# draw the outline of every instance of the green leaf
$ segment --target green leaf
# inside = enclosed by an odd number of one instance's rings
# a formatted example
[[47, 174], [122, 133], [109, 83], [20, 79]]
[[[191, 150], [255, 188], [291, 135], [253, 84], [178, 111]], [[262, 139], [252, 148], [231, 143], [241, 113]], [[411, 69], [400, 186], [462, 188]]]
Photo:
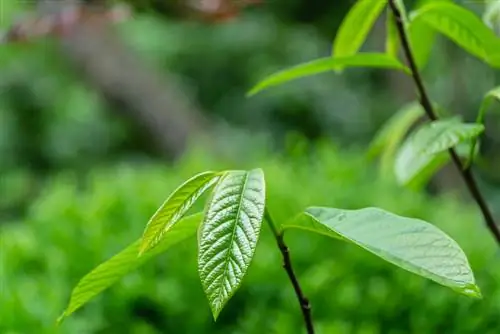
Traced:
[[[483, 124], [485, 115], [492, 103], [496, 100], [500, 103], [500, 87], [496, 87], [488, 92], [484, 97], [480, 107], [476, 121], [477, 124]], [[476, 154], [477, 137], [473, 138], [469, 154], [468, 163], [467, 161], [466, 167], [470, 166], [472, 163]]]
[[197, 229], [203, 217], [202, 213], [198, 213], [184, 218], [170, 230], [155, 248], [145, 252], [141, 257], [137, 256], [141, 242], [140, 239], [136, 241], [108, 260], [98, 266], [82, 278], [72, 292], [68, 306], [64, 312], [58, 320], [59, 323], [78, 309], [87, 303], [96, 296], [112, 285], [128, 273], [138, 268], [152, 258], [164, 252], [173, 246], [195, 235]]
[[[499, 52], [500, 48], [500, 40], [495, 36], [494, 32], [483, 23], [480, 18], [470, 11], [458, 5], [448, 2], [432, 1], [416, 11], [410, 16], [412, 22], [423, 22], [446, 36], [471, 54], [488, 63], [493, 66], [500, 66], [497, 58], [494, 54]], [[416, 38], [411, 40], [416, 43]], [[418, 49], [415, 45], [413, 49]]]
[[395, 23], [395, 18], [391, 10], [387, 8], [386, 23], [386, 33], [385, 50], [387, 54], [395, 58], [397, 58], [399, 50], [399, 46], [400, 42], [397, 27]]
[[348, 67], [357, 67], [380, 68], [400, 70], [410, 73], [408, 69], [400, 62], [396, 59], [388, 55], [379, 53], [360, 53], [353, 56], [338, 58], [330, 57], [322, 58], [295, 66], [291, 68], [272, 74], [265, 78], [252, 88], [247, 95], [252, 96], [265, 89], [272, 86], [276, 86], [296, 79], [321, 73], [333, 71], [335, 69], [343, 66]]
[[462, 123], [457, 119], [450, 119], [425, 124], [414, 131], [401, 147], [396, 155], [394, 169], [397, 181], [402, 185], [415, 189], [420, 187], [440, 168], [447, 162], [449, 157], [446, 150], [461, 143], [466, 143], [484, 130], [483, 125]]
[[189, 179], [174, 191], [161, 206], [148, 222], [143, 235], [140, 250], [140, 254], [156, 246], [170, 229], [184, 216], [193, 205], [199, 197], [217, 181], [220, 175], [219, 173], [209, 171], [201, 173]]
[[359, 50], [365, 41], [371, 29], [387, 3], [386, 1], [372, 0], [358, 0], [353, 6], [343, 20], [336, 35], [333, 45], [333, 55], [337, 58], [355, 55]]
[[350, 242], [399, 267], [448, 287], [456, 291], [471, 297], [481, 297], [480, 290], [476, 284], [473, 273], [466, 256], [457, 243], [445, 233], [433, 225], [418, 219], [404, 217], [376, 208], [366, 208], [358, 210], [348, 210], [320, 207], [311, 207], [306, 210], [304, 214], [307, 218], [301, 217], [290, 224], [283, 226], [283, 229], [298, 228], [311, 231]]
[[[407, 32], [409, 36], [411, 46], [414, 58], [419, 69], [423, 69], [427, 64], [431, 55], [431, 53], [436, 37], [436, 31], [422, 20], [410, 20], [408, 24]], [[437, 0], [420, 0], [416, 5], [417, 9]], [[443, 2], [447, 2], [450, 0], [439, 0]]]
[[198, 272], [215, 320], [227, 302], [237, 290], [252, 260], [259, 237], [265, 204], [265, 184], [263, 171], [259, 169], [248, 171], [229, 171], [218, 182], [208, 203], [204, 220], [200, 228], [199, 237]]
[[484, 126], [481, 124], [470, 124], [458, 122], [454, 120], [442, 120], [431, 122], [421, 127], [412, 139], [414, 141], [413, 145], [418, 148], [422, 154], [433, 155], [447, 150], [462, 142], [475, 138], [484, 131]]

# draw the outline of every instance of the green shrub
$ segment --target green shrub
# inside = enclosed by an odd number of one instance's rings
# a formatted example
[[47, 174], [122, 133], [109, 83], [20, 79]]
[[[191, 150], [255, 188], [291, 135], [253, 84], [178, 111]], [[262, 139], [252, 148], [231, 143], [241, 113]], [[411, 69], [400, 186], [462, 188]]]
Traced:
[[434, 223], [457, 240], [469, 258], [484, 296], [483, 300], [468, 299], [431, 282], [396, 268], [352, 246], [334, 242], [312, 234], [292, 233], [287, 237], [302, 285], [311, 300], [318, 333], [497, 333], [500, 310], [500, 272], [494, 243], [484, 228], [477, 212], [450, 196], [435, 198], [401, 189], [388, 181], [378, 180], [374, 171], [359, 152], [340, 150], [330, 145], [317, 147], [312, 155], [303, 155], [299, 145], [289, 156], [276, 156], [257, 149], [225, 159], [210, 157], [197, 150], [170, 169], [156, 164], [110, 166], [89, 171], [84, 177], [71, 173], [62, 173], [48, 182], [43, 192], [31, 206], [24, 220], [1, 225], [0, 282], [1, 288], [0, 333], [170, 333], [301, 333], [302, 321], [295, 298], [281, 265], [280, 255], [266, 226], [255, 258], [240, 290], [214, 323], [197, 275], [195, 247], [188, 242], [131, 274], [56, 328], [55, 321], [66, 305], [71, 289], [84, 274], [141, 235], [146, 222], [170, 191], [189, 176], [207, 169], [262, 167], [267, 174], [269, 206], [277, 221], [288, 218], [311, 204], [349, 208], [376, 206], [409, 216], [421, 218]]

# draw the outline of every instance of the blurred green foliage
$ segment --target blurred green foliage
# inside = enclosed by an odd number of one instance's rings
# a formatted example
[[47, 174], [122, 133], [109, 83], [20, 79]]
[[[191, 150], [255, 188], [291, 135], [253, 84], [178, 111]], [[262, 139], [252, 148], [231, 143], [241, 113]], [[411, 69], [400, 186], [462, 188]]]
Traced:
[[221, 159], [201, 150], [194, 150], [175, 166], [168, 168], [156, 163], [129, 165], [116, 164], [94, 169], [83, 177], [74, 172], [60, 173], [46, 181], [43, 191], [31, 205], [22, 221], [12, 221], [1, 225], [0, 283], [2, 287], [0, 317], [1, 333], [193, 333], [301, 333], [302, 320], [295, 298], [281, 265], [280, 255], [268, 230], [264, 230], [256, 255], [244, 284], [222, 313], [218, 322], [214, 324], [197, 276], [194, 240], [173, 249], [124, 279], [64, 322], [57, 330], [54, 321], [64, 308], [72, 288], [84, 274], [140, 236], [147, 220], [168, 194], [186, 178], [202, 170], [261, 166], [267, 174], [269, 206], [277, 221], [283, 221], [311, 204], [349, 208], [377, 206], [405, 215], [421, 218], [434, 223], [458, 241], [468, 256], [484, 295], [484, 300], [471, 300], [438, 285], [394, 267], [351, 245], [307, 233], [293, 232], [287, 238], [303, 287], [311, 300], [318, 333], [497, 333], [500, 308], [500, 273], [495, 245], [483, 227], [476, 211], [452, 198], [431, 198], [423, 194], [402, 190], [391, 182], [379, 180], [360, 152], [341, 150], [329, 144], [317, 146], [310, 155], [305, 154], [306, 143], [296, 140], [285, 155], [277, 156], [259, 145], [245, 154]]

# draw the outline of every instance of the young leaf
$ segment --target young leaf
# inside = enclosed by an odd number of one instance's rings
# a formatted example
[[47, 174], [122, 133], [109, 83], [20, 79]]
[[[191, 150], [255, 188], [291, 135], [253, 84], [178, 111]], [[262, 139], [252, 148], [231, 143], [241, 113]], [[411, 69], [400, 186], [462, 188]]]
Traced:
[[[485, 114], [495, 99], [500, 102], [500, 87], [490, 90], [484, 97], [480, 107], [476, 121], [477, 124], [483, 124]], [[476, 153], [477, 137], [473, 138], [466, 167], [470, 166], [473, 161], [474, 157]]]
[[476, 284], [472, 270], [464, 253], [457, 243], [445, 233], [433, 225], [418, 219], [404, 217], [376, 208], [366, 208], [358, 210], [348, 210], [320, 207], [311, 207], [306, 210], [304, 214], [290, 224], [283, 226], [284, 229], [293, 228], [303, 229], [351, 242], [360, 247], [399, 267], [453, 289], [458, 292], [473, 297], [481, 297], [480, 290]]
[[309, 62], [298, 65], [293, 67], [270, 75], [261, 81], [251, 89], [247, 95], [252, 96], [269, 87], [279, 85], [296, 79], [321, 73], [328, 72], [340, 67], [357, 67], [382, 68], [400, 70], [410, 73], [406, 66], [394, 58], [388, 55], [379, 53], [360, 53], [355, 55], [341, 58], [332, 57], [322, 58]]
[[259, 169], [248, 171], [228, 171], [218, 182], [208, 203], [204, 220], [200, 228], [199, 239], [198, 269], [203, 288], [206, 294], [215, 320], [227, 302], [239, 287], [253, 257], [259, 236], [265, 207], [265, 184], [263, 171]]
[[335, 58], [351, 56], [357, 53], [365, 41], [371, 29], [387, 3], [386, 1], [372, 0], [359, 0], [352, 7], [342, 22], [336, 35], [333, 46], [333, 54]]
[[169, 229], [170, 229], [183, 217], [201, 195], [216, 182], [220, 174], [213, 172], [205, 172], [197, 175], [188, 180], [174, 191], [161, 206], [152, 217], [146, 227], [142, 239], [140, 249], [141, 254], [157, 245], [161, 240]]
[[448, 37], [468, 52], [493, 66], [500, 66], [497, 57], [491, 55], [500, 53], [500, 40], [495, 35], [492, 30], [483, 23], [480, 18], [470, 11], [458, 5], [448, 2], [432, 1], [422, 7], [411, 15], [411, 22], [423, 22]]
[[195, 235], [197, 228], [203, 217], [202, 213], [198, 213], [184, 218], [170, 230], [155, 248], [147, 251], [140, 257], [137, 256], [141, 242], [141, 240], [136, 241], [108, 260], [98, 266], [82, 278], [72, 292], [68, 306], [64, 312], [58, 320], [59, 323], [78, 309], [87, 303], [96, 296], [112, 285], [128, 273], [136, 269], [152, 258], [164, 252], [173, 246]]

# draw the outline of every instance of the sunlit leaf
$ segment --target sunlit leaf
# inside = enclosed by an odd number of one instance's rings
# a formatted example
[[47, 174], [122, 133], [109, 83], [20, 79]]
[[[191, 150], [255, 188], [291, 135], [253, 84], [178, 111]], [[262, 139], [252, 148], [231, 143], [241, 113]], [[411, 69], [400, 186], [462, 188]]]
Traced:
[[480, 290], [476, 284], [473, 273], [466, 256], [457, 243], [445, 233], [433, 225], [418, 219], [404, 217], [376, 208], [366, 208], [358, 210], [348, 210], [320, 207], [312, 207], [307, 209], [303, 215], [283, 227], [284, 229], [295, 228], [303, 229], [350, 242], [399, 267], [453, 289], [458, 292], [473, 297], [481, 297]]
[[216, 182], [220, 174], [213, 172], [204, 172], [195, 176], [188, 180], [176, 189], [166, 200], [152, 217], [145, 228], [140, 248], [140, 254], [141, 254], [157, 245], [165, 235], [167, 231], [173, 227], [188, 211], [202, 194]]
[[333, 54], [335, 58], [342, 57], [351, 56], [357, 53], [365, 41], [376, 20], [380, 15], [387, 3], [386, 1], [372, 0], [358, 0], [352, 7], [342, 22], [336, 35], [333, 45]]
[[401, 70], [409, 73], [409, 70], [400, 62], [396, 59], [386, 54], [376, 53], [359, 53], [352, 56], [340, 58], [330, 57], [322, 58], [295, 66], [291, 68], [272, 74], [265, 78], [252, 88], [247, 95], [251, 96], [269, 87], [278, 85], [300, 78], [331, 71], [342, 66], [347, 67], [378, 68]]
[[[472, 12], [460, 6], [450, 2], [432, 1], [413, 12], [410, 18], [413, 23], [421, 21], [448, 37], [468, 52], [493, 66], [500, 66], [496, 54], [500, 53], [500, 39], [497, 38], [492, 30], [483, 23], [481, 19]], [[418, 49], [415, 45], [413, 49]]]
[[136, 241], [108, 260], [99, 265], [80, 280], [72, 292], [68, 306], [57, 322], [60, 322], [106, 289], [111, 286], [128, 273], [136, 269], [152, 258], [164, 252], [173, 246], [195, 235], [197, 229], [203, 217], [202, 213], [198, 213], [184, 218], [169, 231], [156, 247], [145, 252], [142, 256], [138, 257], [138, 253], [141, 240]]
[[257, 169], [250, 171], [231, 171], [226, 173], [217, 184], [208, 203], [204, 220], [200, 228], [199, 241], [198, 269], [203, 288], [207, 296], [215, 320], [227, 302], [237, 290], [252, 260], [259, 236], [263, 217], [265, 202], [265, 184], [263, 170]]

